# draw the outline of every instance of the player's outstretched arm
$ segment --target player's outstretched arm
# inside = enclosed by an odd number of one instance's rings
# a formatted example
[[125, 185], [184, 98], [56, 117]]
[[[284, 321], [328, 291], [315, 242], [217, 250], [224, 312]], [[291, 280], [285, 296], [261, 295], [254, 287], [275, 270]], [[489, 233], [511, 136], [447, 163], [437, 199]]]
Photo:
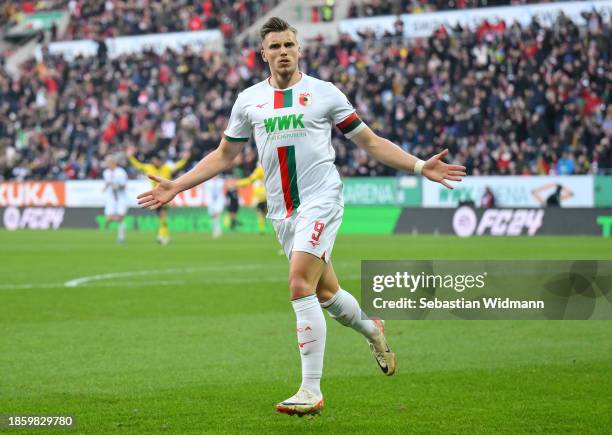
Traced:
[[366, 151], [369, 155], [387, 165], [396, 169], [404, 171], [420, 173], [431, 181], [437, 182], [452, 190], [453, 188], [446, 180], [462, 182], [462, 177], [466, 175], [464, 166], [456, 165], [448, 165], [441, 160], [448, 154], [448, 150], [445, 150], [440, 153], [433, 156], [425, 162], [420, 161], [419, 159], [403, 150], [398, 146], [390, 141], [375, 134], [370, 128], [367, 126], [350, 139]]
[[204, 158], [192, 169], [175, 180], [171, 181], [153, 175], [149, 175], [150, 179], [158, 183], [153, 190], [142, 193], [138, 196], [138, 204], [142, 207], [154, 210], [171, 201], [180, 192], [191, 188], [206, 181], [231, 167], [236, 157], [246, 142], [231, 142], [223, 138], [218, 148], [209, 154]]
[[146, 167], [146, 165], [139, 161], [135, 156], [136, 152], [136, 148], [132, 145], [128, 145], [127, 149], [126, 150], [126, 154], [128, 158], [128, 162], [135, 168], [140, 171], [145, 171]]

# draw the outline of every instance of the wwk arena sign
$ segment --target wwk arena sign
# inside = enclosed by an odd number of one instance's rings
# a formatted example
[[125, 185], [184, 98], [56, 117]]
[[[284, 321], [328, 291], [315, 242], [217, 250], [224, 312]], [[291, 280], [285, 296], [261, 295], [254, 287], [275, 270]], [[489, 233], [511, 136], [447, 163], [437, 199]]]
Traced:
[[440, 184], [427, 182], [423, 183], [422, 200], [423, 207], [439, 208], [443, 207], [454, 208], [466, 202], [471, 202], [478, 206], [487, 188], [491, 189], [496, 199], [496, 207], [535, 208], [545, 206], [548, 197], [554, 193], [559, 186], [562, 190], [561, 206], [571, 208], [590, 208], [594, 206], [594, 177], [587, 175], [575, 176], [487, 176], [467, 177], [460, 183], [453, 183], [454, 189], [450, 190]]

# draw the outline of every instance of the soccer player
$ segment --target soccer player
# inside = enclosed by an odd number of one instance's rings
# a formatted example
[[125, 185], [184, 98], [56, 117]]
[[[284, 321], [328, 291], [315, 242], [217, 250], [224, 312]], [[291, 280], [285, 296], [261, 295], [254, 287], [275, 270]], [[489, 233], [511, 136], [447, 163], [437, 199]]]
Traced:
[[[126, 151], [130, 164], [147, 175], [151, 180], [154, 188], [157, 183], [151, 176], [161, 177], [167, 179], [171, 178], [173, 173], [181, 169], [187, 164], [190, 157], [189, 151], [184, 152], [181, 159], [174, 164], [165, 163], [159, 154], [153, 157], [150, 164], [141, 163], [135, 156], [135, 147], [129, 146]], [[170, 235], [167, 222], [168, 216], [168, 207], [164, 206], [157, 209], [159, 221], [159, 226], [157, 238], [160, 245], [167, 245], [170, 240]]]
[[207, 210], [212, 221], [212, 237], [217, 238], [222, 235], [221, 220], [221, 215], [225, 207], [226, 200], [226, 196], [224, 191], [225, 187], [225, 180], [220, 177], [214, 177], [204, 183], [205, 201], [206, 199]]
[[239, 202], [238, 193], [235, 186], [229, 184], [227, 192], [227, 208], [229, 216], [229, 226], [232, 231], [236, 229], [240, 224], [237, 217], [240, 206]]
[[260, 163], [251, 174], [247, 177], [236, 181], [236, 187], [243, 187], [251, 185], [253, 186], [252, 190], [254, 199], [255, 200], [258, 218], [258, 224], [259, 234], [263, 235], [265, 231], [265, 220], [267, 212], [267, 204], [265, 187], [263, 183], [264, 181], [264, 172]]
[[280, 18], [270, 18], [261, 30], [263, 60], [269, 64], [270, 77], [240, 93], [235, 101], [227, 128], [218, 148], [203, 159], [191, 170], [172, 182], [157, 176], [149, 177], [159, 183], [154, 189], [138, 195], [140, 206], [155, 210], [167, 203], [179, 192], [190, 188], [229, 168], [252, 133], [264, 172], [268, 200], [268, 216], [290, 263], [288, 279], [291, 301], [297, 320], [297, 337], [302, 369], [302, 382], [297, 394], [275, 405], [278, 412], [298, 415], [318, 413], [324, 404], [320, 388], [326, 335], [326, 325], [322, 308], [343, 325], [350, 327], [365, 337], [382, 372], [392, 376], [396, 367], [396, 358], [387, 345], [382, 322], [369, 319], [363, 314], [357, 300], [340, 286], [330, 260], [335, 239], [343, 214], [342, 183], [334, 163], [335, 155], [331, 142], [331, 129], [335, 125], [341, 132], [376, 159], [400, 171], [412, 171], [452, 189], [447, 180], [460, 181], [465, 174], [463, 166], [448, 165], [441, 160], [448, 154], [445, 150], [426, 161], [420, 160], [386, 139], [378, 136], [363, 123], [343, 93], [332, 84], [306, 75], [298, 69], [300, 49], [294, 28]]
[[126, 187], [128, 178], [125, 170], [118, 165], [117, 160], [115, 156], [110, 155], [105, 158], [106, 168], [103, 173], [103, 178], [105, 182], [103, 190], [106, 192], [106, 199], [105, 210], [106, 222], [118, 222], [118, 235], [117, 242], [121, 244], [125, 242], [125, 224], [124, 219], [127, 212], [127, 202]]

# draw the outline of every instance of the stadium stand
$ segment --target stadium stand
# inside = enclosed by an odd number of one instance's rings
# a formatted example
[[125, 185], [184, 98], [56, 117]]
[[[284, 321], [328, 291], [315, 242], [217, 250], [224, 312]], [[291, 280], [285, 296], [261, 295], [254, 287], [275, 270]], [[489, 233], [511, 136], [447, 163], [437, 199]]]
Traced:
[[433, 12], [447, 10], [500, 6], [517, 5], [522, 5], [536, 3], [547, 3], [551, 0], [457, 0], [453, 1], [443, 0], [402, 0], [398, 1], [376, 0], [364, 1], [352, 0], [349, 9], [348, 16], [352, 18], [385, 15], [410, 14], [415, 13]]
[[[337, 45], [316, 45], [303, 48], [303, 70], [311, 75], [335, 82], [349, 97], [364, 120], [375, 130], [421, 157], [448, 146], [451, 161], [467, 165], [470, 174], [511, 174], [598, 173], [612, 167], [612, 109], [610, 105], [610, 23], [593, 14], [585, 27], [578, 27], [561, 16], [551, 29], [543, 29], [534, 21], [530, 26], [454, 32], [440, 31], [430, 38], [410, 41], [364, 39], [356, 42], [345, 35]], [[132, 55], [115, 59], [79, 58], [71, 63], [56, 57], [25, 64], [18, 79], [0, 70], [0, 178], [5, 179], [78, 179], [99, 177], [102, 158], [110, 152], [122, 152], [129, 145], [135, 145], [144, 159], [163, 149], [170, 160], [189, 148], [196, 157], [217, 146], [238, 91], [267, 77], [267, 66], [259, 61], [255, 51], [245, 49], [229, 57], [219, 53], [186, 51]], [[391, 175], [395, 172], [370, 160], [363, 152], [338, 136], [334, 138], [339, 168], [343, 176]], [[257, 162], [253, 148], [247, 147], [244, 154], [245, 172], [252, 170]]]
[[277, 4], [281, 0], [204, 0], [200, 1], [188, 0], [164, 0], [160, 1], [140, 0], [71, 0], [66, 2], [71, 14], [71, 24], [62, 39], [89, 39], [99, 35], [106, 37], [197, 30], [220, 29], [227, 38], [238, 33]]
[[8, 24], [13, 24], [18, 22], [24, 14], [64, 8], [68, 5], [66, 0], [50, 0], [34, 2], [36, 1], [20, 1], [4, 0], [0, 6], [0, 28]]
[[584, 173], [610, 167], [609, 128], [609, 114], [606, 109], [610, 102], [609, 77], [610, 24], [593, 14], [587, 27], [580, 28], [562, 16], [551, 29], [542, 28], [536, 21], [526, 28], [484, 25], [472, 32], [459, 31], [450, 35], [444, 28], [431, 38], [408, 43], [390, 38], [386, 46], [376, 47], [379, 41], [368, 37], [359, 45], [347, 39], [340, 43], [340, 47], [320, 62], [326, 77], [344, 84], [344, 89], [370, 125], [418, 155], [429, 155], [437, 149], [449, 147], [456, 163], [465, 164], [472, 174], [515, 174]]

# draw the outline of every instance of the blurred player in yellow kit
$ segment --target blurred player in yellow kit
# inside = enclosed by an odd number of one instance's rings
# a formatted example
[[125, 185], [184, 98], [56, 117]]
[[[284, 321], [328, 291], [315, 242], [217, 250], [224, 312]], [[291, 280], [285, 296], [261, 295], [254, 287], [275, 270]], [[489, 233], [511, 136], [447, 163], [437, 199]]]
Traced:
[[253, 186], [252, 194], [256, 205], [258, 217], [258, 226], [259, 232], [262, 236], [265, 231], [265, 222], [267, 211], [267, 207], [266, 192], [264, 184], [264, 173], [262, 165], [258, 165], [254, 171], [247, 177], [236, 181], [236, 187], [245, 187], [249, 185]]
[[[173, 164], [164, 162], [160, 155], [157, 155], [152, 158], [151, 163], [141, 163], [134, 155], [136, 151], [135, 147], [129, 146], [126, 151], [130, 164], [138, 170], [149, 176], [153, 187], [157, 186], [157, 182], [153, 180], [150, 176], [159, 176], [165, 178], [171, 178], [173, 174], [183, 168], [187, 164], [190, 157], [190, 152], [186, 151], [183, 153], [180, 160]], [[168, 207], [167, 205], [157, 210], [159, 221], [159, 226], [157, 238], [160, 244], [165, 245], [169, 243], [170, 239], [170, 235], [168, 227]]]

